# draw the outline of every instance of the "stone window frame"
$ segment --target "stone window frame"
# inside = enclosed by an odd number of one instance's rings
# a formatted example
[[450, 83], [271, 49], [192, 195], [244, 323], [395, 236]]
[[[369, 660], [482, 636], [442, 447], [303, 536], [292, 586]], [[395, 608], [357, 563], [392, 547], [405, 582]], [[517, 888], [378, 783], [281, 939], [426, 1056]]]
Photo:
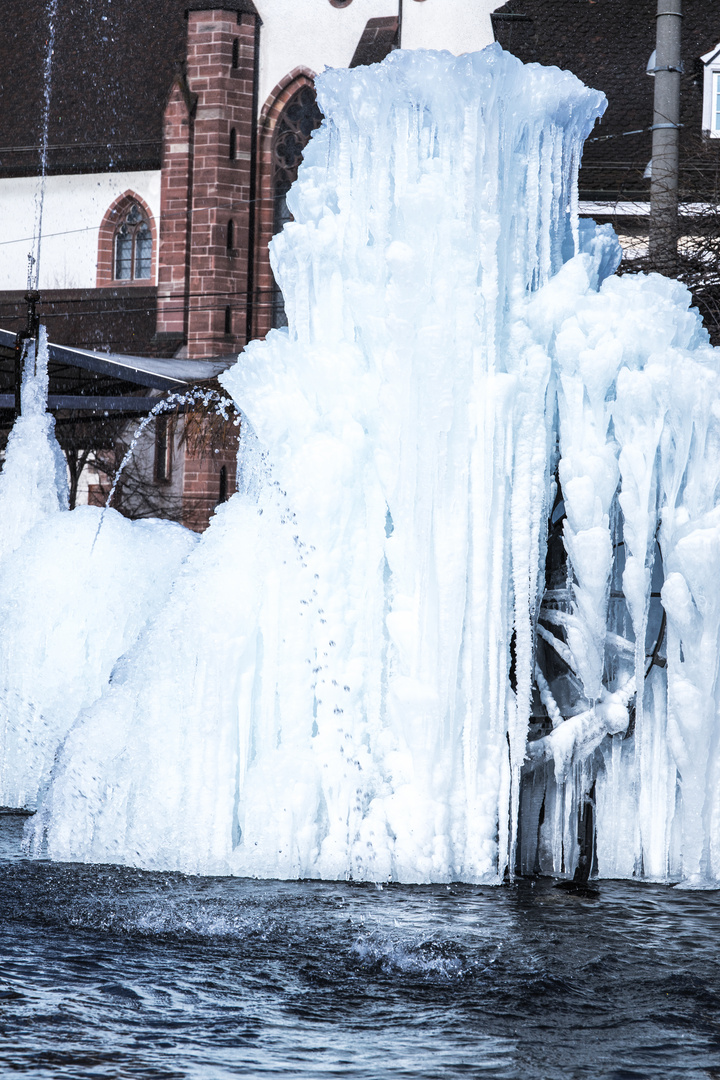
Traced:
[[[104, 215], [99, 229], [96, 283], [97, 287], [117, 286], [133, 288], [155, 286], [157, 282], [157, 253], [158, 241], [157, 228], [154, 216], [146, 201], [134, 191], [128, 190], [115, 199]], [[138, 205], [146, 220], [150, 230], [152, 243], [151, 266], [150, 276], [145, 278], [119, 279], [115, 278], [115, 235], [133, 204]]]
[[[317, 129], [322, 121], [322, 115], [317, 105], [315, 88], [301, 84], [286, 102], [274, 128], [272, 144], [272, 165], [273, 235], [279, 233], [287, 222], [292, 220], [286, 201], [287, 193], [297, 177], [299, 165], [313, 131]], [[283, 299], [279, 288], [276, 284], [272, 299], [272, 328], [279, 328], [287, 325]], [[293, 119], [289, 115], [296, 103], [300, 106], [299, 123], [297, 116]], [[312, 128], [302, 129], [302, 121], [315, 124]]]
[[307, 67], [297, 67], [281, 79], [268, 96], [262, 108], [258, 123], [257, 192], [255, 242], [255, 263], [256, 271], [254, 291], [252, 338], [263, 338], [272, 327], [274, 279], [270, 265], [268, 245], [274, 233], [275, 207], [273, 147], [276, 127], [286, 106], [303, 86], [314, 88], [316, 73]]
[[712, 139], [720, 139], [720, 111], [718, 98], [720, 97], [720, 43], [700, 58], [704, 69], [703, 78], [703, 98], [702, 131], [705, 136]]

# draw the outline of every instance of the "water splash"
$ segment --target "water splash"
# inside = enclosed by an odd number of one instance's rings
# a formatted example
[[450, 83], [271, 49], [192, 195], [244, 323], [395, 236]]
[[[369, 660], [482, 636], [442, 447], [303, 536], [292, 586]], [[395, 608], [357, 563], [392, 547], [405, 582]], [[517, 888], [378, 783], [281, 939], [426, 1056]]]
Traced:
[[[194, 405], [207, 409], [212, 406], [217, 415], [221, 416], [224, 421], [228, 422], [235, 411], [235, 405], [231, 398], [216, 390], [198, 387], [181, 393], [173, 393], [161, 399], [150, 411], [137, 427], [129, 446], [114, 477], [112, 485], [99, 520], [97, 532], [92, 545], [93, 549], [102, 526], [106, 509], [111, 507], [117, 489], [126, 468], [134, 456], [138, 443], [147, 427], [158, 417], [165, 413], [170, 413], [189, 405]], [[233, 422], [236, 426], [240, 426], [240, 420], [236, 417]]]

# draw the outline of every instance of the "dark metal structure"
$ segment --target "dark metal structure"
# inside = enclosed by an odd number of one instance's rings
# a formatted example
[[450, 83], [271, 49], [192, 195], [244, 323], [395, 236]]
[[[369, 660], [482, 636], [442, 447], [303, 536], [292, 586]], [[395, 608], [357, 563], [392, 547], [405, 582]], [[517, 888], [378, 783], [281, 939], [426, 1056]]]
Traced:
[[[181, 392], [191, 385], [212, 380], [236, 361], [236, 355], [225, 356], [199, 361], [131, 356], [88, 350], [48, 343], [50, 390], [48, 407], [51, 412], [65, 411], [82, 412], [84, 419], [111, 414], [141, 415], [148, 412], [157, 404], [159, 392]], [[0, 329], [0, 412], [17, 411], [19, 378], [18, 365], [20, 343], [38, 332], [33, 303], [28, 325], [19, 335]]]

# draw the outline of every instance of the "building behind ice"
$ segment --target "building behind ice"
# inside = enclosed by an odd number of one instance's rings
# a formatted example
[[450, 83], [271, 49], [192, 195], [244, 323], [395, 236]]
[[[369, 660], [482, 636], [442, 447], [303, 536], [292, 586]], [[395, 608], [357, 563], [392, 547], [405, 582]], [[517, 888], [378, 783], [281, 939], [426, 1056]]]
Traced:
[[[318, 79], [318, 101], [326, 119], [312, 139], [288, 202], [294, 218], [272, 244], [273, 267], [283, 289], [289, 326], [249, 346], [222, 380], [244, 414], [236, 496], [218, 511], [208, 532], [185, 550], [175, 534], [164, 577], [152, 571], [137, 605], [101, 633], [102, 615], [117, 602], [110, 591], [85, 592], [104, 541], [128, 569], [170, 540], [105, 520], [94, 548], [85, 515], [45, 510], [0, 569], [17, 583], [12, 625], [13, 663], [0, 665], [3, 747], [0, 801], [38, 802], [27, 843], [55, 859], [122, 863], [164, 870], [261, 876], [492, 882], [515, 870], [679, 880], [699, 886], [720, 879], [720, 799], [717, 709], [720, 629], [720, 406], [718, 361], [683, 286], [658, 276], [613, 276], [620, 254], [612, 232], [577, 223], [577, 174], [582, 144], [606, 102], [570, 74], [520, 62], [495, 46], [473, 55], [394, 52], [381, 66], [327, 72]], [[70, 545], [79, 588], [50, 610], [32, 603], [40, 567]], [[59, 664], [46, 630], [69, 610], [84, 650]]]

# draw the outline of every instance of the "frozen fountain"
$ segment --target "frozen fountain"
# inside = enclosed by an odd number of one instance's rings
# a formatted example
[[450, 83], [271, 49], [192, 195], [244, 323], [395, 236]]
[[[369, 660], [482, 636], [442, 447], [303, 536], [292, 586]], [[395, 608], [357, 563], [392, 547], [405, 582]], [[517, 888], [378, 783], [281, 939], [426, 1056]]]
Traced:
[[[325, 122], [313, 137], [288, 202], [294, 218], [272, 244], [290, 327], [250, 344], [222, 381], [244, 415], [238, 468], [239, 490], [197, 544], [175, 525], [126, 522], [110, 510], [93, 550], [98, 512], [41, 505], [13, 550], [0, 552], [0, 706], [3, 724], [0, 802], [39, 806], [26, 835], [31, 850], [61, 860], [108, 862], [193, 873], [384, 880], [494, 882], [515, 871], [647, 878], [707, 886], [720, 878], [720, 798], [717, 712], [720, 632], [720, 367], [684, 286], [656, 275], [612, 277], [621, 256], [613, 231], [578, 220], [577, 175], [582, 145], [606, 101], [567, 72], [528, 66], [494, 46], [477, 55], [394, 52], [381, 66], [326, 72], [316, 83]], [[0, 481], [3, 521], [15, 514], [11, 473], [26, 444], [19, 428]]]

